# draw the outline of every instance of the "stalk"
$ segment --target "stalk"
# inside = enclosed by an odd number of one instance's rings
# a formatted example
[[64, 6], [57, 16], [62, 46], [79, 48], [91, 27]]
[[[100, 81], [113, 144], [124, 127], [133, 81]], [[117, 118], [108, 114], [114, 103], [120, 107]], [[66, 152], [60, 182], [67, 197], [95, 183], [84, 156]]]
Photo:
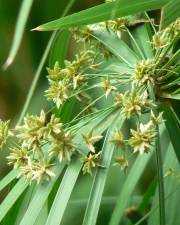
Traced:
[[[24, 105], [17, 123], [18, 126], [22, 121], [27, 111], [31, 101], [36, 87], [43, 68], [47, 58], [52, 44], [54, 40], [57, 33], [57, 31], [54, 31], [51, 36], [49, 40], [45, 50], [42, 56], [41, 60], [34, 77], [25, 101]], [[68, 4], [64, 10], [62, 14], [62, 17], [66, 15], [72, 6], [73, 4], [76, 0], [71, 0]]]

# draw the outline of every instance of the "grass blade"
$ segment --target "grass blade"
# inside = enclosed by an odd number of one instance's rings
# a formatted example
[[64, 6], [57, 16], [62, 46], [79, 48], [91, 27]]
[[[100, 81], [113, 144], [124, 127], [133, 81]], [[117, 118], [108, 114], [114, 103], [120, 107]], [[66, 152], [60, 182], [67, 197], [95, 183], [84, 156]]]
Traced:
[[66, 57], [68, 49], [70, 36], [70, 32], [66, 30], [62, 31], [57, 34], [52, 46], [51, 49], [49, 56], [49, 65], [50, 67], [54, 67], [55, 62], [58, 61], [60, 66], [63, 67], [64, 67], [64, 59], [66, 59]]
[[102, 151], [102, 157], [101, 164], [106, 167], [104, 168], [97, 168], [95, 176], [93, 182], [86, 210], [83, 222], [83, 225], [95, 225], [96, 223], [97, 218], [100, 206], [105, 184], [107, 178], [108, 172], [112, 158], [114, 149], [114, 146], [109, 141], [115, 128], [121, 128], [123, 124], [124, 120], [123, 117], [120, 121], [116, 121], [116, 123], [114, 122], [112, 126], [107, 132], [103, 146]]
[[59, 225], [64, 213], [67, 204], [77, 179], [79, 174], [81, 170], [82, 163], [80, 162], [79, 157], [76, 157], [71, 163], [68, 167], [62, 181], [57, 193], [53, 204], [51, 209], [50, 213], [46, 222], [46, 225]]
[[5, 187], [12, 181], [15, 179], [18, 174], [18, 171], [16, 170], [11, 170], [0, 182], [0, 191]]
[[146, 155], [142, 156], [138, 156], [133, 165], [122, 187], [120, 194], [117, 198], [117, 202], [113, 212], [112, 215], [109, 225], [118, 225], [123, 214], [124, 210], [126, 207], [136, 186], [142, 174], [144, 169], [146, 166], [152, 155], [152, 152], [151, 152]]
[[14, 60], [15, 57], [18, 51], [19, 47], [20, 46], [23, 35], [25, 28], [26, 23], [30, 12], [31, 7], [33, 3], [33, 0], [23, 0], [22, 2], [20, 11], [18, 17], [15, 29], [15, 31], [12, 44], [10, 51], [10, 52], [6, 61], [3, 67], [5, 69], [11, 65]]
[[[76, 157], [71, 163], [68, 167], [62, 181], [52, 206], [47, 220], [46, 225], [59, 225], [61, 222], [64, 212], [66, 208], [71, 195], [71, 194], [76, 182], [82, 166], [82, 162], [80, 162], [79, 157]], [[98, 118], [97, 118], [79, 131], [77, 137], [74, 139], [76, 139], [76, 143], [78, 143], [83, 146], [80, 148], [85, 150], [85, 152], [83, 153], [87, 154], [88, 152], [87, 147], [82, 144], [82, 140], [81, 133], [85, 133], [89, 130], [93, 128], [94, 129], [95, 128], [97, 132], [97, 133], [101, 133], [105, 131], [110, 125], [114, 119], [115, 115], [110, 112], [104, 116], [100, 115], [100, 119]], [[106, 124], [104, 124], [104, 120], [106, 120]]]
[[[45, 31], [55, 30], [63, 28], [68, 28], [74, 26], [84, 25], [96, 23], [110, 19], [121, 17], [136, 13], [141, 12], [148, 10], [156, 9], [160, 8], [168, 2], [168, 0], [138, 0], [134, 1], [130, 0], [119, 0], [118, 3], [116, 2], [102, 4], [80, 12], [71, 15], [64, 18], [61, 18], [42, 25], [32, 30]], [[113, 16], [112, 12], [114, 12]]]
[[165, 28], [179, 17], [180, 17], [180, 1], [178, 0], [173, 0], [168, 3], [168, 4], [164, 6], [162, 10], [161, 23], [161, 29], [164, 29]]
[[159, 131], [159, 127], [158, 125], [157, 132], [158, 134], [156, 140], [156, 159], [157, 169], [158, 185], [159, 202], [160, 214], [159, 213], [160, 218], [160, 225], [164, 225], [166, 224], [165, 209], [165, 202], [164, 185], [163, 169], [163, 165], [161, 149], [159, 138], [160, 138]]
[[163, 104], [162, 106], [161, 104], [161, 109], [163, 112], [163, 118], [164, 116], [166, 126], [172, 143], [178, 160], [180, 164], [180, 153], [179, 149], [180, 143], [180, 123], [178, 118], [175, 112], [172, 107], [166, 106], [168, 105]]
[[21, 178], [16, 184], [10, 192], [6, 197], [2, 203], [1, 202], [0, 209], [0, 223], [2, 220], [6, 215], [11, 208], [14, 204], [16, 201], [24, 191], [27, 188], [28, 184], [28, 183], [24, 181], [26, 180], [23, 178]]
[[151, 29], [149, 29], [149, 25], [147, 24], [143, 24], [145, 25], [141, 25], [136, 28], [135, 29], [132, 33], [140, 48], [144, 54], [147, 59], [152, 59], [154, 57], [152, 48], [149, 42], [150, 42], [152, 34], [149, 32], [147, 32]]
[[53, 172], [56, 174], [56, 177], [55, 177], [47, 184], [42, 185], [38, 186], [36, 191], [24, 216], [20, 223], [20, 225], [33, 225], [38, 217], [38, 216], [42, 209], [55, 183], [63, 169], [65, 165], [63, 162], [62, 164], [60, 164], [55, 167]]
[[49, 40], [49, 41], [44, 52], [39, 65], [36, 72], [33, 80], [29, 90], [21, 113], [18, 121], [17, 124], [18, 126], [21, 123], [28, 109], [30, 103], [32, 99], [33, 95], [34, 92], [38, 81], [45, 63], [50, 50], [52, 44], [56, 34], [56, 32], [54, 32]]
[[122, 61], [128, 65], [130, 67], [132, 67], [139, 59], [137, 55], [130, 49], [126, 43], [116, 36], [112, 34], [108, 34], [107, 32], [102, 33], [94, 32], [93, 36], [104, 45], [117, 57]]

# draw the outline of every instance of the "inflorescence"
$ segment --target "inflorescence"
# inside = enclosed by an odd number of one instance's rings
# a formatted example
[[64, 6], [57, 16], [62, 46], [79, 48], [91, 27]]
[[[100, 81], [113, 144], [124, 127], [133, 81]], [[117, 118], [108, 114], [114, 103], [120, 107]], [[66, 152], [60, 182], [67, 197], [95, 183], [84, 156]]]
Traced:
[[[158, 114], [156, 111], [158, 97], [163, 94], [166, 84], [167, 78], [166, 71], [160, 69], [164, 65], [162, 61], [163, 53], [163, 49], [171, 45], [172, 41], [177, 36], [180, 29], [180, 20], [178, 19], [166, 29], [157, 32], [149, 44], [154, 48], [155, 58], [140, 60], [130, 68], [132, 72], [127, 73], [117, 72], [102, 72], [101, 65], [106, 60], [112, 57], [111, 51], [104, 46], [96, 37], [96, 31], [115, 35], [120, 39], [122, 33], [127, 31], [130, 21], [128, 17], [111, 20], [97, 24], [70, 29], [76, 42], [82, 42], [85, 48], [78, 53], [73, 61], [65, 61], [65, 66], [62, 68], [57, 61], [53, 68], [47, 68], [48, 74], [49, 87], [45, 94], [48, 100], [53, 101], [58, 109], [71, 98], [77, 99], [83, 106], [83, 111], [86, 111], [92, 107], [93, 99], [89, 93], [93, 89], [100, 89], [105, 97], [113, 96], [114, 102], [111, 107], [121, 111], [121, 116], [127, 120], [134, 118], [136, 122], [136, 126], [130, 129], [130, 134], [127, 139], [121, 130], [116, 129], [113, 134], [110, 142], [116, 148], [121, 150], [122, 154], [115, 157], [115, 161], [123, 170], [127, 170], [129, 163], [128, 154], [135, 153], [143, 154], [149, 152], [154, 145], [157, 137], [157, 126], [161, 122], [162, 113]], [[2, 149], [7, 141], [10, 151], [8, 158], [8, 164], [19, 170], [19, 176], [25, 176], [30, 183], [35, 179], [38, 183], [44, 180], [49, 180], [55, 176], [53, 169], [54, 165], [63, 161], [70, 161], [73, 154], [79, 154], [80, 150], [79, 145], [76, 141], [76, 131], [62, 122], [55, 114], [51, 114], [50, 118], [42, 109], [40, 116], [28, 115], [24, 118], [23, 124], [15, 127], [15, 129], [9, 130], [9, 121], [5, 122], [0, 120], [0, 148]], [[100, 166], [101, 151], [96, 150], [96, 143], [103, 138], [102, 134], [96, 133], [93, 129], [81, 136], [84, 148], [87, 148], [89, 153], [81, 157], [83, 173], [87, 173], [92, 174], [92, 168]], [[146, 123], [141, 123], [141, 117], [146, 113], [150, 116]], [[151, 86], [155, 94], [155, 99], [152, 98], [148, 87]], [[157, 93], [157, 86], [161, 91]]]

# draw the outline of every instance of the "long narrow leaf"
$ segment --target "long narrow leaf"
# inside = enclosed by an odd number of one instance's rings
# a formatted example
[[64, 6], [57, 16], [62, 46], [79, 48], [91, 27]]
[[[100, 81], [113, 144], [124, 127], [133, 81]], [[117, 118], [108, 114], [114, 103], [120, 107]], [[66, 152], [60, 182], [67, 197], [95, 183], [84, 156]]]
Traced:
[[68, 28], [74, 26], [82, 25], [91, 24], [103, 21], [114, 18], [121, 17], [136, 13], [146, 11], [146, 10], [159, 9], [164, 5], [170, 0], [138, 0], [134, 1], [130, 0], [119, 0], [118, 3], [114, 2], [106, 4], [106, 3], [74, 14], [66, 17], [58, 19], [42, 25], [34, 29], [34, 30], [45, 31], [55, 30], [63, 28]]
[[124, 62], [130, 67], [132, 67], [139, 59], [137, 55], [130, 49], [126, 43], [116, 36], [112, 34], [108, 34], [106, 31], [106, 33], [94, 32], [93, 36], [104, 45], [117, 57], [123, 62]]
[[168, 26], [168, 25], [174, 21], [179, 17], [180, 17], [180, 1], [178, 0], [173, 0], [168, 3], [168, 4], [164, 6], [162, 10], [161, 25], [161, 29], [163, 29]]
[[0, 191], [5, 187], [12, 181], [15, 179], [18, 174], [18, 171], [16, 170], [11, 170], [0, 182]]
[[40, 185], [41, 186], [37, 187], [37, 190], [33, 197], [29, 206], [20, 224], [21, 225], [33, 225], [35, 222], [45, 203], [56, 181], [63, 169], [65, 165], [64, 163], [57, 165], [54, 169], [54, 171], [53, 171], [56, 175], [48, 184]]
[[138, 156], [131, 169], [122, 188], [119, 196], [117, 199], [117, 203], [113, 212], [109, 225], [118, 225], [125, 209], [131, 197], [131, 195], [133, 192], [143, 172], [143, 171], [152, 155], [152, 152], [151, 152], [146, 155], [142, 156]]
[[[47, 221], [46, 225], [58, 225], [61, 223], [64, 212], [66, 208], [71, 195], [73, 189], [77, 180], [79, 174], [81, 170], [82, 164], [79, 159], [78, 157], [74, 159], [74, 160], [68, 167], [66, 172], [64, 176], [58, 191], [50, 211]], [[109, 115], [105, 115], [105, 118], [101, 115], [100, 119], [94, 121], [96, 122], [91, 123], [78, 132], [79, 133], [76, 138], [76, 143], [78, 143], [83, 146], [82, 147], [80, 147], [84, 149], [84, 153], [87, 154], [88, 152], [87, 148], [82, 144], [82, 140], [81, 133], [88, 132], [89, 129], [95, 128], [96, 132], [101, 133], [103, 132], [109, 127], [113, 120], [116, 114], [114, 114], [110, 113]], [[106, 120], [106, 123], [104, 123], [104, 120]], [[61, 202], [61, 204], [58, 203]]]
[[97, 168], [97, 169], [93, 182], [91, 191], [86, 210], [85, 215], [83, 222], [83, 225], [95, 225], [96, 223], [97, 218], [100, 206], [103, 193], [108, 172], [112, 158], [114, 149], [114, 147], [111, 142], [110, 144], [110, 139], [115, 128], [121, 128], [123, 124], [124, 120], [123, 118], [116, 120], [116, 124], [114, 120], [113, 125], [109, 129], [106, 136], [102, 150], [102, 157], [101, 164], [106, 168]]
[[177, 157], [180, 164], [180, 153], [179, 149], [180, 145], [180, 123], [178, 118], [173, 108], [163, 104], [162, 106], [161, 104], [161, 108], [163, 112], [163, 118], [164, 116], [166, 126], [171, 140]]
[[4, 65], [4, 69], [11, 65], [18, 51], [19, 47], [20, 46], [23, 35], [25, 28], [26, 23], [30, 12], [31, 7], [33, 3], [33, 0], [23, 0], [20, 11], [18, 17], [17, 23], [15, 29], [15, 31], [12, 44], [9, 55]]
[[26, 180], [23, 178], [21, 178], [17, 183], [6, 197], [2, 203], [1, 202], [0, 209], [0, 223], [2, 220], [11, 208], [13, 205], [24, 191], [27, 188], [28, 184], [28, 183], [24, 181]]

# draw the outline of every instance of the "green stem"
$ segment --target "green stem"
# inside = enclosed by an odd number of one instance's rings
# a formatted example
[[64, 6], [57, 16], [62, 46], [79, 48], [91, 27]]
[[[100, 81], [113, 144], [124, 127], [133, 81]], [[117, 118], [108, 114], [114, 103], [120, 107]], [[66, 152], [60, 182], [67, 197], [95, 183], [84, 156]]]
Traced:
[[130, 37], [134, 43], [134, 44], [136, 47], [142, 59], [145, 60], [145, 57], [143, 53], [138, 44], [131, 33], [127, 27], [125, 27], [126, 30]]
[[[156, 131], [157, 129], [156, 147], [156, 158], [157, 168], [158, 186], [159, 196], [159, 200], [160, 216], [159, 214], [160, 220], [160, 225], [165, 225], [165, 200], [164, 185], [163, 168], [163, 163], [160, 144], [159, 130], [159, 126], [157, 125]], [[156, 99], [156, 98], [154, 94], [153, 88], [150, 82], [149, 81], [148, 86], [149, 94], [151, 98], [155, 103]], [[155, 112], [157, 116], [157, 112], [158, 113], [156, 109], [154, 109]]]
[[157, 133], [158, 133], [156, 141], [156, 156], [157, 170], [158, 182], [159, 196], [159, 200], [160, 216], [160, 225], [164, 225], [166, 224], [165, 219], [165, 201], [164, 185], [163, 168], [163, 163], [161, 149], [159, 139], [159, 128], [157, 125]]
[[27, 111], [34, 93], [36, 86], [40, 76], [41, 72], [46, 60], [52, 44], [54, 39], [56, 35], [56, 30], [52, 35], [49, 41], [44, 53], [42, 57], [36, 73], [35, 74], [34, 78], [32, 82], [31, 86], [26, 98], [23, 108], [18, 121], [17, 124], [18, 126], [21, 123]]
[[[39, 65], [36, 72], [33, 80], [29, 91], [26, 98], [24, 105], [19, 118], [17, 124], [18, 126], [21, 123], [27, 111], [33, 96], [33, 94], [37, 85], [41, 72], [45, 63], [50, 50], [52, 44], [57, 33], [57, 31], [54, 31], [51, 36], [49, 40], [45, 50], [42, 57]], [[62, 14], [62, 17], [66, 15], [72, 6], [73, 4], [76, 0], [71, 0], [68, 4], [64, 10]]]

